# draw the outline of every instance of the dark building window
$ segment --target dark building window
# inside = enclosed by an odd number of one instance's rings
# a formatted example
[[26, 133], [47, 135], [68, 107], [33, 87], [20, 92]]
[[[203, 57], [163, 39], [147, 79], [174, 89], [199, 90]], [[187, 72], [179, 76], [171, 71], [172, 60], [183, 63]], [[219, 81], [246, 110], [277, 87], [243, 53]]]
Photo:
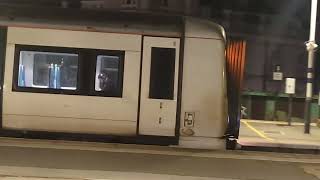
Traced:
[[161, 0], [161, 6], [164, 7], [168, 7], [169, 5], [168, 0]]

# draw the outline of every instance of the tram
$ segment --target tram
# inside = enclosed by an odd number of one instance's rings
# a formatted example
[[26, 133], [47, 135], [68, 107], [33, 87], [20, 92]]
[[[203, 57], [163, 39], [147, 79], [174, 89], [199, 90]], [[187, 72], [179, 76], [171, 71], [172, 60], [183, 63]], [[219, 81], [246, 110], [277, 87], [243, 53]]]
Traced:
[[86, 139], [90, 140], [145, 144], [166, 145], [199, 149], [226, 149], [226, 132], [228, 124], [228, 105], [226, 81], [226, 37], [223, 27], [210, 21], [191, 17], [179, 16], [149, 15], [130, 12], [118, 12], [96, 17], [80, 18], [63, 16], [44, 15], [37, 17], [11, 18], [0, 18], [2, 36], [1, 77], [1, 134], [10, 136], [52, 139]]

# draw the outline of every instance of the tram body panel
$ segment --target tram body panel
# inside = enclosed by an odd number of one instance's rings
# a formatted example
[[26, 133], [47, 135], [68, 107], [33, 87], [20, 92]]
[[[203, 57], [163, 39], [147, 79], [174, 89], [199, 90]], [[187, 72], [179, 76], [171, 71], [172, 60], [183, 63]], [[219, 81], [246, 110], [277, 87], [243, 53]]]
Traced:
[[[141, 36], [137, 35], [125, 35], [122, 37], [109, 35], [103, 36], [98, 33], [61, 31], [51, 30], [31, 30], [37, 33], [32, 36], [26, 36], [24, 29], [13, 28], [12, 32], [10, 27], [8, 30], [8, 40], [6, 57], [5, 72], [3, 110], [3, 127], [8, 129], [43, 130], [58, 132], [94, 133], [103, 134], [126, 135], [135, 135], [137, 124], [137, 116], [140, 72], [140, 60]], [[72, 95], [53, 94], [22, 92], [16, 92], [12, 91], [15, 47], [15, 44], [47, 45], [62, 47], [77, 47], [84, 48], [91, 47], [103, 49], [121, 49], [128, 48], [125, 52], [123, 83], [123, 93], [121, 98], [109, 97], [82, 96]], [[130, 38], [130, 43], [126, 43], [128, 39], [124, 40], [123, 38]], [[104, 43], [105, 46], [101, 47]]]
[[224, 108], [225, 99], [224, 86], [224, 58], [222, 54], [224, 51], [224, 46], [222, 40], [193, 38], [186, 38], [185, 43], [185, 53], [183, 77], [183, 83], [181, 115], [181, 125], [182, 129], [187, 128], [185, 124], [188, 117], [186, 117], [188, 113], [193, 113], [194, 116], [192, 129], [195, 137], [207, 137], [218, 138], [223, 136], [225, 132], [226, 122], [225, 123], [226, 116]]
[[186, 18], [185, 23], [185, 37], [201, 38], [208, 39], [212, 39], [223, 40], [222, 44], [225, 44], [226, 38], [225, 32], [222, 26], [219, 25], [211, 21], [199, 19], [197, 18]]
[[83, 48], [96, 49], [117, 50], [121, 50], [139, 52], [141, 51], [141, 35], [135, 34], [120, 34], [116, 33], [94, 32], [77, 31], [67, 30], [47, 29], [31, 28], [9, 27], [8, 32], [7, 44], [17, 44], [36, 45], [43, 46], [62, 47]]
[[80, 118], [82, 119], [74, 118], [69, 118], [61, 117], [57, 118], [53, 117], [46, 117], [35, 115], [37, 116], [13, 115], [4, 115], [4, 120], [6, 120], [3, 127], [7, 129], [17, 130], [36, 131], [66, 133], [94, 134], [108, 135], [131, 136], [136, 136], [136, 121], [129, 121], [107, 120], [103, 119], [103, 120], [88, 119]]
[[222, 27], [216, 24], [206, 20], [201, 20], [193, 18], [186, 18], [185, 23], [184, 63], [183, 70], [182, 95], [180, 122], [180, 135], [179, 144], [181, 147], [217, 149], [225, 149], [225, 141], [220, 137], [223, 137], [227, 126], [226, 95], [225, 59], [225, 42], [226, 40], [225, 33]]

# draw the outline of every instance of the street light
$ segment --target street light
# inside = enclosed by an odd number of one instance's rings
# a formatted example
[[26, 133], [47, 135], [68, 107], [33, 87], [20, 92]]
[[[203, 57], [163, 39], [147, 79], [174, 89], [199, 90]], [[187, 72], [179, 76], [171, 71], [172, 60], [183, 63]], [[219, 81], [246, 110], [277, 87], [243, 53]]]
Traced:
[[309, 40], [306, 44], [306, 48], [308, 52], [308, 61], [307, 80], [306, 94], [305, 109], [305, 134], [310, 134], [310, 125], [311, 121], [310, 112], [310, 107], [312, 102], [313, 90], [313, 75], [314, 55], [316, 50], [318, 46], [315, 41], [316, 26], [317, 14], [317, 0], [312, 0], [311, 9], [310, 31], [310, 35]]

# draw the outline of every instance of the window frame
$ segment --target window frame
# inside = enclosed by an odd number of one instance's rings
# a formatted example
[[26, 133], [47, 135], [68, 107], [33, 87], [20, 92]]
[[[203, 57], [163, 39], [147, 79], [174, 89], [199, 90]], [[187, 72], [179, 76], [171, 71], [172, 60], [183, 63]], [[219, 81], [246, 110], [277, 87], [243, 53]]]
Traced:
[[[124, 67], [125, 51], [117, 50], [108, 50], [88, 49], [80, 48], [58, 47], [45, 46], [31, 45], [27, 45], [15, 44], [15, 49], [13, 70], [12, 89], [13, 92], [37, 93], [50, 94], [76, 95], [83, 96], [95, 96], [104, 97], [123, 98]], [[59, 53], [63, 53], [78, 54], [78, 59], [77, 82], [76, 90], [60, 89], [45, 88], [27, 87], [21, 87], [18, 85], [19, 77], [20, 51], [34, 51], [38, 52]], [[119, 56], [119, 89], [117, 93], [109, 94], [104, 93], [106, 92], [99, 92], [95, 91], [95, 87], [97, 59], [98, 55], [109, 56]]]

